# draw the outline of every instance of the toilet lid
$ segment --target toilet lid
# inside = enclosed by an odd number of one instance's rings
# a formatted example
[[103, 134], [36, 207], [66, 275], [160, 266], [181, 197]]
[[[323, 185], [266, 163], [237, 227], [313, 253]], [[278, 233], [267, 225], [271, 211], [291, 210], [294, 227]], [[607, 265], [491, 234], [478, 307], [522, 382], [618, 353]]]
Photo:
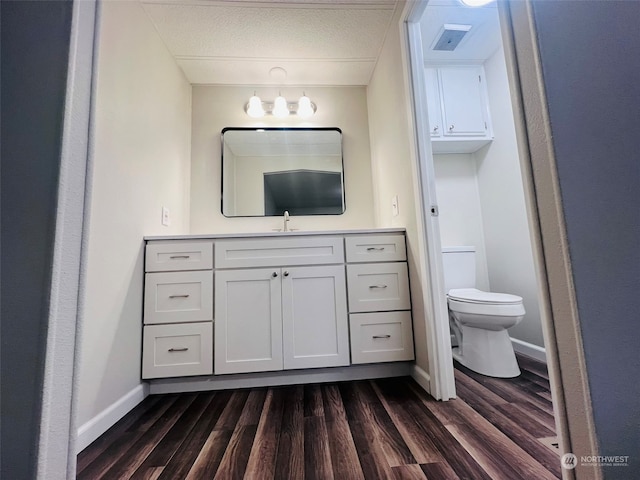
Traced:
[[485, 304], [517, 304], [522, 303], [522, 298], [518, 296], [510, 294], [487, 292], [472, 288], [467, 288], [463, 289], [453, 289], [449, 291], [447, 297], [453, 300], [463, 302]]

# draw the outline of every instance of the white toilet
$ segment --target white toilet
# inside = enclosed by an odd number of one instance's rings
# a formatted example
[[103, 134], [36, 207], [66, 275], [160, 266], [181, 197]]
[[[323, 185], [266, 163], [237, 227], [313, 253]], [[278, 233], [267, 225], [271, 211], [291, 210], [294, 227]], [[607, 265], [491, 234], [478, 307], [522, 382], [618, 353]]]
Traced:
[[525, 313], [521, 297], [509, 294], [485, 292], [475, 288], [475, 247], [443, 247], [443, 255], [444, 277], [448, 303], [450, 324], [455, 336], [458, 346], [453, 349], [453, 357], [464, 366], [478, 373], [492, 377], [511, 378], [521, 374], [507, 330], [521, 321]]

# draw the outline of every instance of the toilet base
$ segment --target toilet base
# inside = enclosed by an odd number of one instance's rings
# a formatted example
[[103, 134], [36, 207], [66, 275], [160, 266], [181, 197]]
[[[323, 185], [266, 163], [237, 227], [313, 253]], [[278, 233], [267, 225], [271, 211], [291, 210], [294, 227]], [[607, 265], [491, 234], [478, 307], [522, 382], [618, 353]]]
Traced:
[[466, 367], [473, 371], [487, 376], [501, 378], [513, 378], [521, 374], [507, 330], [493, 331], [464, 326], [462, 326], [462, 345], [452, 349], [453, 358]]

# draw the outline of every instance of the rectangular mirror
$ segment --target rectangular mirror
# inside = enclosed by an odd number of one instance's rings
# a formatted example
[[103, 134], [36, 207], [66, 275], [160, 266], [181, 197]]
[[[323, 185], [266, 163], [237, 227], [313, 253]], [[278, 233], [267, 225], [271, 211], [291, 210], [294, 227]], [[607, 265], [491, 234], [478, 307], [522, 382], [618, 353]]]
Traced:
[[342, 131], [338, 128], [224, 128], [222, 132], [222, 214], [227, 217], [264, 216], [281, 216], [286, 210], [291, 215], [338, 215], [345, 212], [345, 198], [342, 147]]

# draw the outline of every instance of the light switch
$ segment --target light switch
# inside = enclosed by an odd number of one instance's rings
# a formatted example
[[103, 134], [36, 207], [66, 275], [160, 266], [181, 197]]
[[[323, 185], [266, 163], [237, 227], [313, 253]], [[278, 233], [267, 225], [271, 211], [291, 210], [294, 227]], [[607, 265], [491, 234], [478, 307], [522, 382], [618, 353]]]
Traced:
[[166, 226], [170, 226], [171, 222], [170, 217], [170, 212], [168, 208], [163, 206], [162, 209], [162, 225]]
[[394, 216], [394, 217], [399, 215], [399, 210], [398, 195], [396, 195], [392, 197], [391, 206], [392, 204], [392, 216]]

